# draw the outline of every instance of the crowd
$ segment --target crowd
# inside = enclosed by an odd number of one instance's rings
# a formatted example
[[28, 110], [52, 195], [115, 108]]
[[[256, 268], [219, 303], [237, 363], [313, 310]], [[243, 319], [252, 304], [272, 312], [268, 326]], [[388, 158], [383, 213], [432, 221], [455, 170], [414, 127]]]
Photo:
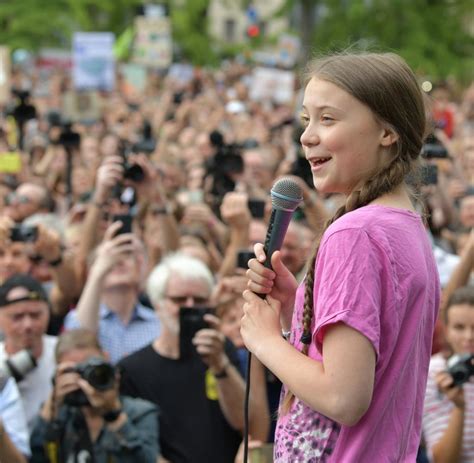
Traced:
[[[344, 201], [342, 195], [317, 193], [299, 141], [303, 129], [300, 118], [303, 81], [296, 84], [292, 101], [285, 104], [251, 99], [252, 66], [235, 61], [226, 63], [218, 70], [196, 69], [188, 82], [150, 72], [145, 90], [131, 93], [119, 75], [116, 91], [99, 95], [101, 115], [97, 120], [68, 120], [63, 111], [63, 97], [73, 86], [68, 74], [59, 71], [49, 76], [47, 92], [36, 92], [37, 77], [21, 68], [12, 70], [12, 99], [3, 106], [0, 118], [0, 157], [18, 152], [19, 162], [17, 169], [0, 167], [0, 406], [0, 462], [44, 462], [81, 461], [78, 455], [92, 455], [95, 462], [240, 462], [244, 427], [244, 401], [247, 354], [240, 331], [247, 265], [256, 244], [264, 242], [271, 208], [270, 190], [275, 180], [284, 175], [299, 183], [304, 197], [289, 227], [281, 251], [282, 262], [299, 283], [304, 278], [308, 256], [325, 223]], [[441, 82], [424, 98], [430, 126], [419, 178], [411, 179], [416, 186], [441, 281], [441, 310], [435, 329], [423, 420], [423, 435], [418, 461], [474, 461], [474, 390], [471, 361], [452, 356], [474, 352], [474, 296], [471, 278], [474, 252], [474, 83], [460, 92]], [[252, 362], [249, 425], [252, 448], [272, 442], [282, 383], [256, 359]], [[454, 364], [464, 366], [468, 376], [455, 385], [447, 368]], [[14, 361], [14, 355], [25, 350], [31, 355], [31, 365]]]

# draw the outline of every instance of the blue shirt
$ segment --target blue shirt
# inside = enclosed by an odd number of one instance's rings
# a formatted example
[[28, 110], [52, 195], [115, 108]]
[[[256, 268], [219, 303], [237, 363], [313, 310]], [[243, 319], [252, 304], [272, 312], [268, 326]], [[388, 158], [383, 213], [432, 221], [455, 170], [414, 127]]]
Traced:
[[0, 418], [2, 421], [4, 428], [10, 439], [17, 449], [26, 456], [30, 456], [29, 437], [28, 428], [22, 402], [19, 393], [17, 386], [13, 378], [10, 378], [0, 392]]
[[[158, 318], [153, 310], [147, 308], [139, 303], [137, 303], [128, 324], [124, 324], [117, 314], [108, 308], [105, 304], [101, 304], [99, 311], [99, 321], [98, 336], [99, 342], [103, 350], [109, 354], [110, 360], [113, 364], [117, 363], [120, 359], [140, 349], [153, 342], [160, 335], [160, 323]], [[72, 310], [67, 315], [64, 322], [64, 326], [66, 330], [82, 328], [77, 318], [77, 310]]]

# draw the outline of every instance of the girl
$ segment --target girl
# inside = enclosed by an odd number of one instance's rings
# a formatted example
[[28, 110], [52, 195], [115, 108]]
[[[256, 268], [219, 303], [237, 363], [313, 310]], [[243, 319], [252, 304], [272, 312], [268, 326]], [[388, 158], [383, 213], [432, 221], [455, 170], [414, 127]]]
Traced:
[[[465, 463], [474, 461], [474, 383], [467, 382], [453, 386], [453, 377], [447, 370], [447, 362], [445, 357], [441, 352], [432, 356], [430, 364], [424, 408], [423, 421], [423, 433], [429, 453], [434, 463], [449, 462], [458, 462]], [[456, 290], [452, 295], [444, 314], [445, 333], [446, 339], [453, 354], [474, 354], [474, 286], [465, 286]]]
[[[315, 188], [322, 193], [346, 194], [346, 201], [329, 221], [309, 265], [305, 280], [300, 286], [282, 262], [280, 252], [271, 255], [273, 271], [262, 266], [266, 258], [262, 245], [255, 245], [256, 258], [250, 261], [241, 332], [247, 348], [284, 383], [275, 440], [275, 462], [414, 462], [420, 440], [421, 418], [433, 332], [439, 304], [439, 280], [435, 263], [422, 219], [415, 211], [405, 179], [415, 166], [421, 149], [425, 128], [423, 97], [412, 72], [401, 58], [393, 54], [350, 54], [325, 57], [312, 63], [304, 97], [302, 119], [305, 126], [301, 139], [306, 158], [310, 164]], [[254, 293], [267, 295], [264, 301]]]

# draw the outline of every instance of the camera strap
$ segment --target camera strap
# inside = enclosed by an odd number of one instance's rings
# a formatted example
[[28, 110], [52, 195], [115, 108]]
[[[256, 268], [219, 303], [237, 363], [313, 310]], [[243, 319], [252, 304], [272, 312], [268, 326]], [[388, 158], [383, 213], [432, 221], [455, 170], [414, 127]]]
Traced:
[[93, 445], [89, 433], [88, 426], [82, 413], [79, 409], [75, 411], [72, 421], [72, 426], [67, 429], [64, 442], [70, 443], [70, 445], [66, 461], [73, 463], [95, 463]]

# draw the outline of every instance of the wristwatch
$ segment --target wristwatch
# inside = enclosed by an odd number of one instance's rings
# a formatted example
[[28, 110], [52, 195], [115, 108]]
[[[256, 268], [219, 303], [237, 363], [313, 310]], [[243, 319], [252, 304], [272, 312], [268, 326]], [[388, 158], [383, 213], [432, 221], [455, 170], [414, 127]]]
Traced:
[[109, 411], [107, 412], [102, 415], [103, 419], [108, 423], [111, 423], [117, 420], [123, 410], [122, 408], [118, 408], [120, 409]]
[[228, 368], [230, 364], [229, 360], [222, 368], [220, 371], [212, 373], [216, 379], [222, 379], [228, 377], [227, 368]]

